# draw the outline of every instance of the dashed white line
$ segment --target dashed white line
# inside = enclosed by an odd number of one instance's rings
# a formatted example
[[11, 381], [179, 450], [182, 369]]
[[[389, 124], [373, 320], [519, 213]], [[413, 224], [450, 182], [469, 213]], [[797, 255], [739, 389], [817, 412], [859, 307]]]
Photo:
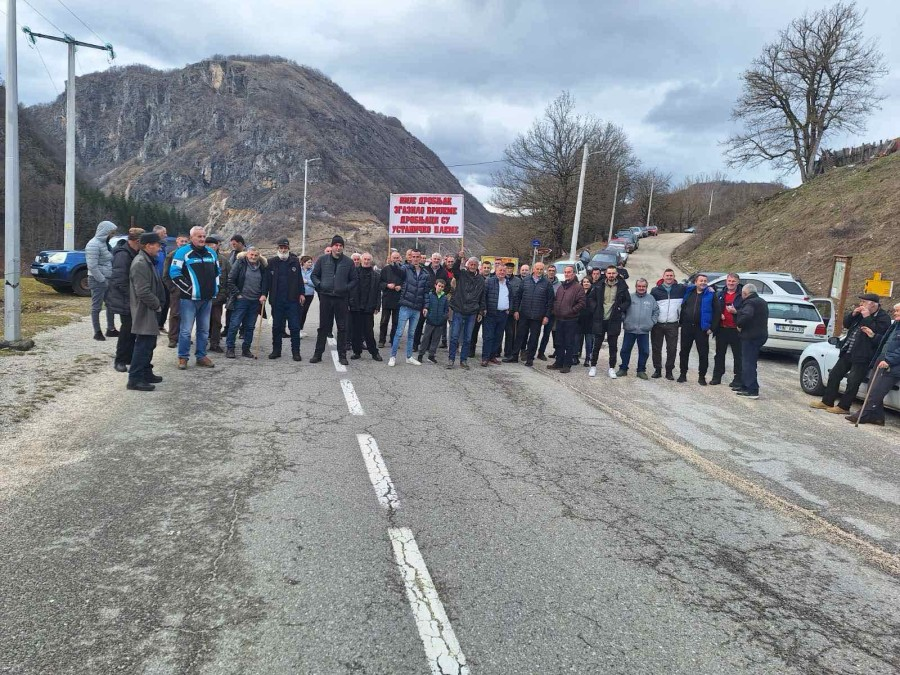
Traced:
[[327, 341], [330, 346], [335, 346], [337, 345], [337, 341], [336, 338], [332, 337], [331, 338], [327, 338]]
[[357, 434], [358, 443], [372, 484], [379, 502], [385, 508], [391, 511], [399, 509], [399, 498], [375, 439], [369, 434]]
[[347, 367], [339, 363], [339, 356], [336, 350], [331, 350], [331, 354], [334, 365], [337, 372], [342, 373], [347, 372]]
[[445, 675], [450, 674], [469, 675], [470, 671], [453, 630], [418, 547], [411, 530], [407, 528], [389, 528], [389, 534], [395, 555], [417, 626], [433, 675]]
[[350, 380], [341, 380], [340, 383], [350, 414], [355, 415], [364, 415], [364, 412], [354, 388]]

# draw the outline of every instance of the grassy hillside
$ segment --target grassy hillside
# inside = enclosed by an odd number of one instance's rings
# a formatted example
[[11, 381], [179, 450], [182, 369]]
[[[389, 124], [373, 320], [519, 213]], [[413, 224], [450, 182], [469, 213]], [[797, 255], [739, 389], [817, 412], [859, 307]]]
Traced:
[[832, 256], [836, 254], [853, 255], [851, 290], [861, 293], [864, 281], [874, 270], [880, 270], [884, 278], [895, 280], [894, 299], [900, 297], [900, 153], [864, 165], [837, 169], [798, 188], [784, 192], [745, 209], [732, 222], [713, 233], [692, 251], [686, 245], [675, 253], [676, 260], [684, 269], [749, 270], [786, 271], [802, 278], [814, 293], [826, 295], [832, 270]]

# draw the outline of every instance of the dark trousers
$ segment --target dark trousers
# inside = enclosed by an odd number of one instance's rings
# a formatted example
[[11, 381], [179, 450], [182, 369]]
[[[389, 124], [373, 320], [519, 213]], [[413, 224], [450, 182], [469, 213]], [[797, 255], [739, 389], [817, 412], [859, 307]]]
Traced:
[[399, 307], [393, 308], [383, 308], [380, 321], [379, 338], [379, 344], [384, 343], [388, 341], [388, 324], [390, 323], [390, 341], [392, 344], [396, 330], [399, 318]]
[[554, 339], [555, 355], [555, 365], [562, 367], [570, 367], [575, 356], [575, 346], [578, 329], [578, 323], [577, 319], [556, 320]]
[[512, 313], [508, 315], [504, 333], [504, 346], [503, 353], [504, 357], [508, 358], [516, 355], [516, 348], [518, 328], [518, 322]]
[[868, 373], [867, 363], [853, 363], [844, 356], [840, 356], [829, 374], [825, 393], [822, 398], [822, 402], [833, 407], [839, 395], [839, 384], [846, 375], [847, 379], [845, 391], [838, 401], [838, 407], [849, 410], [858, 393], [861, 384], [865, 379]]
[[292, 301], [285, 299], [271, 300], [272, 308], [272, 352], [280, 355], [282, 348], [282, 342], [285, 323], [287, 323], [290, 335], [292, 354], [300, 351], [300, 306], [298, 301]]
[[650, 353], [649, 334], [624, 333], [624, 334], [622, 348], [620, 353], [621, 359], [620, 369], [627, 372], [629, 367], [631, 355], [635, 343], [637, 343], [638, 349], [638, 360], [636, 372], [646, 372], [646, 364]]
[[324, 352], [328, 335], [332, 331], [332, 327], [335, 323], [337, 327], [336, 338], [338, 355], [346, 356], [347, 338], [347, 321], [349, 310], [346, 298], [319, 294], [320, 312], [320, 319], [314, 355], [320, 357]]
[[[539, 343], [538, 354], [544, 355], [548, 344], [551, 333], [554, 333], [556, 324], [555, 317], [550, 316], [547, 324], [543, 328], [543, 333]], [[557, 349], [557, 338], [554, 334], [554, 349]]]
[[621, 331], [621, 322], [617, 321], [602, 320], [600, 333], [594, 333], [594, 340], [591, 358], [591, 366], [596, 366], [599, 358], [599, 351], [605, 338], [608, 345], [609, 367], [613, 369], [616, 365], [618, 350], [618, 337]]
[[666, 344], [666, 354], [665, 369], [667, 373], [671, 373], [674, 369], [677, 353], [678, 331], [678, 324], [674, 322], [668, 323], [659, 323], [654, 325], [651, 331], [651, 337], [652, 359], [654, 370], [658, 371], [662, 371], [662, 347], [664, 339]]
[[373, 355], [379, 354], [374, 334], [374, 312], [351, 312], [352, 320], [352, 349], [355, 354], [361, 354], [364, 347]]
[[222, 320], [224, 305], [213, 303], [211, 308], [210, 315], [209, 342], [211, 346], [219, 346], [221, 342], [223, 325]]
[[720, 327], [716, 335], [716, 348], [713, 372], [713, 378], [721, 380], [726, 371], [726, 366], [725, 362], [727, 348], [731, 348], [733, 361], [734, 379], [739, 382], [742, 380], [742, 352], [740, 335], [736, 328], [732, 328]]
[[435, 356], [446, 329], [446, 320], [439, 325], [434, 325], [424, 320], [425, 326], [420, 344], [420, 348], [419, 355], [420, 359], [427, 352], [431, 357]]
[[533, 360], [538, 346], [543, 319], [529, 319], [521, 317], [519, 322], [517, 340], [518, 344], [513, 355], [515, 356], [524, 349], [526, 352], [526, 360]]
[[170, 302], [167, 333], [170, 342], [177, 342], [179, 337], [180, 329], [180, 291], [169, 291]]
[[135, 336], [134, 348], [128, 378], [130, 383], [135, 383], [146, 382], [149, 377], [153, 375], [152, 360], [153, 355], [156, 345], [158, 335], [139, 335]]
[[475, 356], [477, 346], [479, 333], [481, 329], [481, 322], [476, 321], [473, 328], [471, 332], [470, 345], [470, 350], [467, 356]]
[[492, 312], [485, 315], [482, 321], [484, 325], [484, 336], [481, 360], [486, 361], [494, 357], [499, 352], [507, 322], [507, 312]]
[[742, 347], [742, 381], [744, 389], [753, 394], [759, 394], [759, 384], [757, 374], [757, 366], [760, 350], [768, 338], [764, 337], [750, 340], [743, 340]]
[[884, 369], [873, 369], [870, 373], [869, 379], [870, 393], [864, 408], [860, 412], [860, 422], [884, 421], [885, 417], [883, 403], [884, 399], [894, 386], [900, 384], [900, 372], [895, 372]]
[[584, 363], [589, 364], [593, 348], [595, 336], [591, 332], [585, 333], [579, 330], [576, 340], [575, 358], [573, 359], [573, 363], [579, 359], [583, 351], [584, 354]]
[[115, 363], [119, 363], [130, 364], [132, 361], [135, 342], [135, 336], [131, 333], [132, 319], [130, 314], [120, 314], [121, 324], [116, 346]]
[[303, 330], [305, 324], [306, 318], [310, 309], [311, 304], [314, 298], [314, 295], [304, 295], [304, 303], [300, 306], [299, 319], [299, 329]]
[[425, 321], [421, 320], [417, 324], [416, 329], [414, 333], [414, 337], [413, 344], [414, 351], [418, 352], [424, 328]]
[[165, 323], [166, 319], [170, 306], [170, 294], [168, 289], [164, 285], [163, 289], [165, 298], [162, 306], [158, 314], [158, 324], [160, 329], [162, 329]]
[[261, 310], [261, 305], [257, 299], [237, 298], [234, 303], [226, 338], [226, 347], [234, 349], [238, 330], [243, 327], [243, 342], [241, 346], [245, 349], [249, 349], [252, 343], [256, 322]]
[[681, 333], [680, 370], [682, 374], [687, 374], [691, 349], [696, 344], [699, 360], [699, 366], [698, 375], [704, 378], [708, 370], [709, 342], [709, 334], [698, 325], [690, 324], [685, 324], [681, 326]]

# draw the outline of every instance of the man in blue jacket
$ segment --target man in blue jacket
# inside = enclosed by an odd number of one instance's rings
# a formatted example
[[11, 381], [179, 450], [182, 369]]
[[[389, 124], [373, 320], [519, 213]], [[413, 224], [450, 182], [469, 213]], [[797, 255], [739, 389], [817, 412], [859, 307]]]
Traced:
[[409, 251], [409, 262], [401, 267], [402, 280], [400, 288], [398, 325], [392, 341], [391, 350], [388, 366], [395, 366], [400, 341], [404, 332], [404, 328], [408, 326], [406, 341], [406, 362], [411, 365], [421, 365], [421, 362], [413, 357], [413, 345], [416, 326], [424, 308], [427, 294], [430, 287], [430, 278], [428, 274], [421, 266], [422, 256], [419, 251], [414, 249]]
[[681, 331], [680, 374], [677, 380], [681, 384], [687, 381], [686, 377], [692, 345], [696, 344], [699, 360], [699, 385], [707, 386], [706, 375], [708, 370], [709, 338], [718, 328], [721, 317], [721, 308], [714, 292], [708, 286], [708, 278], [702, 274], [696, 277], [695, 284], [687, 286], [680, 312], [679, 321]]
[[215, 366], [207, 355], [210, 318], [213, 300], [219, 292], [219, 281], [221, 272], [218, 253], [206, 245], [206, 234], [203, 227], [195, 226], [190, 231], [190, 243], [175, 251], [169, 269], [169, 276], [174, 286], [180, 292], [180, 329], [178, 339], [178, 369], [186, 370], [190, 354], [192, 328], [196, 321], [195, 354], [197, 366], [211, 368]]
[[893, 322], [888, 330], [881, 337], [872, 362], [872, 368], [869, 380], [870, 391], [865, 407], [856, 415], [845, 416], [847, 420], [856, 423], [858, 414], [860, 424], [874, 424], [883, 426], [885, 422], [884, 399], [891, 390], [900, 383], [900, 302], [892, 307], [892, 316]]

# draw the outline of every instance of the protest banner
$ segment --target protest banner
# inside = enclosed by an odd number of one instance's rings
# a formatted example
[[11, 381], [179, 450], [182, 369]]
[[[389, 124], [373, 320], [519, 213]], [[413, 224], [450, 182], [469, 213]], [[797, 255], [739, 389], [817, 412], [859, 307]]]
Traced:
[[421, 194], [390, 194], [389, 228], [388, 235], [390, 239], [401, 238], [445, 238], [464, 239], [464, 194]]

